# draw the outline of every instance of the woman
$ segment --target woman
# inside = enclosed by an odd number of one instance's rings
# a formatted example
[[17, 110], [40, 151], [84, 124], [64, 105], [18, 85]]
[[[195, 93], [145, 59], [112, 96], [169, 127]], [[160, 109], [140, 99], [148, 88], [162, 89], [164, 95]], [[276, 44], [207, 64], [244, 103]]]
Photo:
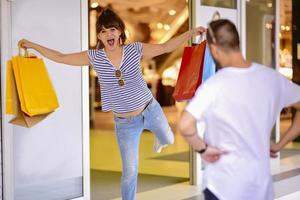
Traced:
[[205, 29], [201, 27], [188, 31], [177, 37], [170, 40], [163, 44], [146, 44], [137, 42], [125, 44], [126, 39], [124, 22], [111, 9], [105, 9], [99, 17], [97, 21], [97, 36], [99, 40], [99, 49], [70, 54], [63, 54], [24, 39], [19, 41], [19, 45], [23, 48], [32, 48], [50, 60], [57, 62], [75, 66], [92, 65], [98, 76], [101, 89], [102, 107], [103, 112], [112, 111], [114, 115], [116, 133], [121, 154], [123, 166], [122, 183], [122, 198], [125, 200], [135, 200], [138, 169], [138, 152], [140, 136], [144, 128], [151, 131], [155, 134], [156, 138], [154, 146], [154, 150], [159, 153], [164, 146], [174, 143], [174, 137], [170, 127], [160, 105], [153, 97], [142, 75], [140, 62], [142, 57], [148, 59], [175, 50], [178, 46], [192, 37], [204, 33]]

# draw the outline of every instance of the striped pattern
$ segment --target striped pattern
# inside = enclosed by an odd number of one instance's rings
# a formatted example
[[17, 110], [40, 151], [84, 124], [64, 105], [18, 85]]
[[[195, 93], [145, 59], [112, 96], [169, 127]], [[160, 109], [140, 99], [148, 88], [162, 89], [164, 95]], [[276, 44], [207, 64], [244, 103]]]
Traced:
[[123, 56], [121, 64], [120, 69], [122, 73], [122, 77], [125, 81], [125, 85], [121, 88], [118, 84], [118, 80], [115, 76], [115, 68], [110, 61], [106, 55], [103, 49], [97, 50], [89, 50], [88, 55], [91, 63], [98, 77], [99, 82], [101, 91], [102, 107], [103, 112], [112, 111], [115, 113], [125, 113], [134, 111], [146, 104], [153, 97], [151, 92], [148, 88], [141, 71], [141, 66], [140, 62], [142, 54], [142, 44], [138, 42], [134, 42], [123, 46]]

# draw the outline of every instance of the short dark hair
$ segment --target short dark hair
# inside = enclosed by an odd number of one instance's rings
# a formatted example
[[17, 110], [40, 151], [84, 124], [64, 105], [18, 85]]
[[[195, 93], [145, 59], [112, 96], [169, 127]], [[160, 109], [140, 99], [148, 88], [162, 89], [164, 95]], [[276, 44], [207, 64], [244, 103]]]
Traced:
[[215, 44], [224, 49], [225, 50], [239, 50], [240, 48], [239, 46], [240, 44], [238, 32], [235, 25], [229, 20], [225, 19], [218, 19], [220, 20], [216, 20], [209, 23], [207, 33], [207, 38], [208, 44]]
[[[121, 45], [123, 45], [125, 43], [126, 39], [125, 29], [125, 25], [122, 19], [114, 12], [111, 9], [107, 8], [105, 9], [104, 9], [98, 18], [96, 24], [96, 30], [98, 35], [103, 28], [104, 28], [108, 29], [113, 27], [121, 31], [121, 36], [120, 34], [121, 41]], [[104, 46], [100, 40], [100, 48], [103, 48]]]

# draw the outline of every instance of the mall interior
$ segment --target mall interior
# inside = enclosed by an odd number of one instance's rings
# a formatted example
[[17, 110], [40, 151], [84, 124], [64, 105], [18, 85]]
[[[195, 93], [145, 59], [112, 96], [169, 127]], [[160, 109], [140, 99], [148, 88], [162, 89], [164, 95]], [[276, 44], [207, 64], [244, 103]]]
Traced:
[[[228, 18], [236, 24], [241, 38], [241, 50], [247, 60], [263, 64], [278, 71], [295, 83], [300, 84], [300, 0], [294, 0], [112, 0], [2, 0], [0, 4], [1, 28], [1, 90], [2, 102], [5, 102], [6, 61], [18, 52], [17, 44], [20, 39], [25, 38], [61, 52], [76, 52], [97, 48], [96, 20], [106, 6], [115, 11], [125, 21], [127, 42], [139, 41], [143, 43], [163, 43], [171, 38], [199, 25], [206, 26], [217, 10], [222, 18]], [[8, 122], [12, 117], [2, 113], [0, 147], [1, 154], [0, 177], [0, 200], [60, 200], [64, 199], [85, 200], [121, 200], [120, 182], [122, 171], [121, 158], [117, 142], [113, 113], [102, 111], [101, 91], [96, 74], [91, 66], [75, 67], [56, 63], [44, 58], [48, 72], [59, 99], [60, 107], [52, 113], [43, 121], [31, 128], [18, 127]], [[139, 154], [139, 169], [137, 195], [137, 200], [203, 200], [201, 182], [203, 167], [200, 155], [194, 152], [177, 130], [178, 121], [187, 103], [175, 101], [172, 96], [175, 88], [181, 64], [181, 60], [184, 48], [199, 40], [195, 37], [170, 53], [153, 58], [141, 61], [143, 76], [153, 95], [161, 105], [175, 136], [175, 142], [157, 154], [153, 149], [154, 135], [145, 129], [140, 139]], [[300, 137], [286, 145], [278, 158], [270, 160], [276, 200], [300, 200], [300, 195]], [[278, 141], [291, 124], [295, 111], [288, 107], [283, 109], [273, 129], [271, 140]], [[29, 51], [40, 57], [44, 57], [34, 51]]]
[[[168, 147], [159, 154], [155, 153], [152, 148], [154, 137], [152, 133], [145, 130], [141, 137], [138, 191], [137, 199], [151, 199], [157, 195], [163, 195], [165, 199], [187, 199], [191, 200], [202, 199], [200, 189], [191, 185], [193, 181], [191, 170], [192, 161], [191, 150], [185, 141], [178, 133], [176, 126], [180, 115], [185, 106], [185, 102], [175, 102], [172, 96], [178, 75], [183, 49], [189, 44], [185, 44], [174, 52], [151, 59], [142, 61], [142, 68], [144, 77], [153, 94], [161, 105], [175, 134], [175, 144]], [[275, 57], [279, 56], [279, 65], [276, 69], [289, 79], [299, 84], [300, 80], [299, 67], [299, 55], [295, 52], [299, 41], [299, 33], [294, 27], [300, 23], [299, 16], [296, 10], [300, 8], [296, 0], [280, 0], [280, 16], [279, 38], [280, 46], [279, 51], [275, 51], [276, 0], [247, 0], [245, 8], [246, 18], [245, 22], [246, 36], [246, 58], [254, 62], [262, 63], [275, 69]], [[126, 33], [128, 37], [128, 42], [139, 41], [146, 43], [161, 43], [189, 29], [190, 25], [189, 12], [190, 6], [188, 0], [179, 0], [167, 1], [153, 0], [149, 2], [125, 0], [121, 2], [110, 0], [91, 0], [89, 8], [90, 32], [90, 48], [95, 48], [97, 42], [95, 30], [95, 20], [103, 8], [109, 6], [119, 14], [126, 24]], [[91, 68], [90, 75], [91, 119], [90, 149], [91, 153], [91, 198], [95, 200], [103, 199], [120, 199], [120, 191], [121, 161], [114, 131], [113, 114], [101, 112], [101, 103], [100, 92], [97, 77]], [[288, 145], [280, 154], [280, 162], [288, 164], [283, 172], [284, 178], [274, 172], [274, 180], [281, 180], [299, 176], [300, 152], [300, 138]], [[281, 134], [285, 132], [291, 121], [293, 114], [292, 108], [285, 108], [282, 112], [278, 123]], [[288, 198], [292, 194], [296, 195], [297, 190], [287, 191], [286, 186], [282, 182], [276, 189], [276, 199], [300, 199], [300, 195]], [[232, 9], [237, 7], [236, 1], [217, 1], [201, 0], [202, 5]]]

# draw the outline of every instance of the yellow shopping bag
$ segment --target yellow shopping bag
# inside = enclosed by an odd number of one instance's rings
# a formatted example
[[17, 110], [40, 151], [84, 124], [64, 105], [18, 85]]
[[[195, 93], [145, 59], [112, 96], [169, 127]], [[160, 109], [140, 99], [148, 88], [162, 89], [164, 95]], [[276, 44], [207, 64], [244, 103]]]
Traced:
[[31, 127], [32, 126], [46, 117], [50, 113], [54, 111], [59, 106], [56, 94], [54, 89], [49, 78], [46, 68], [42, 59], [34, 57], [28, 57], [28, 53], [26, 50], [24, 57], [20, 55], [20, 48], [19, 51], [19, 56], [14, 57], [9, 61], [7, 67], [7, 79], [6, 102], [6, 114], [14, 114], [18, 116], [11, 121], [12, 123], [27, 127]]

